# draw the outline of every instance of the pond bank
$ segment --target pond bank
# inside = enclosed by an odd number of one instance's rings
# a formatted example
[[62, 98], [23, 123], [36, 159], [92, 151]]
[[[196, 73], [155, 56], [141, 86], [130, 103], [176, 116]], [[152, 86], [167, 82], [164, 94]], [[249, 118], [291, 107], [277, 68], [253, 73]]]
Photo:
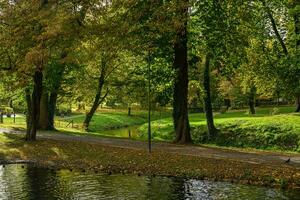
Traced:
[[[183, 154], [178, 153], [190, 146], [184, 146], [176, 145], [167, 147], [157, 146], [152, 154], [148, 153], [145, 148], [139, 148], [139, 145], [145, 145], [141, 142], [133, 141], [138, 143], [136, 147], [130, 147], [131, 143], [127, 141], [127, 147], [113, 146], [108, 143], [98, 143], [85, 140], [81, 141], [74, 137], [68, 139], [51, 137], [41, 134], [39, 140], [35, 142], [26, 143], [22, 140], [20, 135], [12, 134], [0, 134], [0, 159], [5, 161], [22, 160], [34, 161], [37, 165], [49, 168], [61, 169], [61, 168], [84, 171], [105, 172], [109, 174], [114, 173], [145, 175], [149, 175], [154, 176], [159, 175], [185, 177], [218, 181], [225, 181], [255, 185], [263, 185], [272, 187], [293, 188], [300, 188], [300, 168], [296, 163], [289, 164], [266, 161], [267, 162], [250, 160], [248, 163], [238, 159], [228, 159], [227, 157], [213, 156], [213, 154], [206, 156], [201, 155]], [[166, 152], [165, 149], [171, 149], [171, 147], [178, 150]]]

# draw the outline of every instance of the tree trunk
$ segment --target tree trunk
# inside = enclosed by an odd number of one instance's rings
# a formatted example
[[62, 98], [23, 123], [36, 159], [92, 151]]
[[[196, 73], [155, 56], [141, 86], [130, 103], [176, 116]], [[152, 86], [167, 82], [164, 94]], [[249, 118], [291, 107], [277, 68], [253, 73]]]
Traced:
[[286, 45], [283, 39], [278, 30], [278, 28], [276, 22], [274, 18], [271, 10], [266, 4], [265, 0], [262, 0], [262, 3], [267, 14], [267, 15], [271, 22], [272, 28], [276, 36], [276, 37], [280, 44], [282, 48], [285, 55], [286, 57], [288, 54], [288, 50]]
[[217, 132], [218, 132], [214, 124], [213, 112], [212, 105], [211, 95], [210, 80], [210, 59], [211, 59], [209, 55], [206, 55], [206, 57], [204, 69], [204, 82], [203, 82], [205, 94], [204, 98], [205, 108], [206, 120], [207, 122], [208, 134], [210, 138], [214, 138], [217, 136]]
[[13, 101], [14, 100], [10, 99], [8, 105], [10, 108], [13, 108]]
[[[300, 45], [300, 37], [299, 39], [300, 33], [300, 20], [299, 15], [298, 13], [294, 15], [294, 19], [295, 33], [296, 37], [294, 38], [298, 38], [296, 40], [296, 49], [299, 53]], [[296, 103], [296, 112], [300, 112], [300, 96], [297, 96]], [[298, 10], [297, 12], [299, 12]], [[298, 4], [297, 5], [298, 7]]]
[[296, 99], [296, 111], [294, 112], [300, 112], [300, 97], [299, 95]]
[[131, 107], [128, 107], [128, 116], [131, 116]]
[[31, 110], [31, 97], [30, 90], [28, 89], [25, 90], [25, 95], [26, 95], [25, 97], [27, 106], [26, 121], [26, 128], [27, 126], [26, 133], [26, 140], [30, 139], [28, 137], [30, 136], [31, 124], [31, 115], [32, 117]]
[[42, 72], [39, 67], [35, 72], [34, 77], [34, 86], [32, 94], [31, 99], [30, 111], [28, 113], [31, 115], [30, 118], [27, 129], [30, 129], [28, 130], [27, 131], [26, 140], [28, 141], [32, 141], [36, 140], [36, 134], [39, 120], [40, 110], [40, 102], [42, 94], [43, 80], [43, 76]]
[[231, 100], [227, 98], [228, 99], [224, 99], [224, 103], [226, 107], [226, 111], [228, 111], [231, 106]]
[[49, 100], [49, 96], [48, 92], [43, 92], [40, 103], [40, 115], [39, 120], [38, 129], [44, 130], [48, 130], [50, 122], [49, 121], [48, 104]]
[[251, 87], [250, 92], [248, 96], [249, 112], [249, 113], [253, 115], [254, 114], [256, 114], [255, 105], [255, 101], [256, 101], [255, 99], [256, 91], [255, 87]]
[[105, 81], [105, 67], [102, 68], [101, 73], [98, 82], [98, 86], [96, 96], [95, 96], [93, 104], [90, 110], [86, 115], [83, 125], [84, 129], [87, 130], [89, 129], [90, 123], [95, 113], [99, 106], [103, 101], [107, 95], [107, 93], [102, 97], [101, 98], [102, 91]]
[[54, 122], [55, 113], [57, 100], [58, 95], [57, 92], [51, 92], [50, 95], [48, 106], [48, 111], [49, 117], [48, 115], [49, 119], [48, 130], [53, 130], [55, 129]]
[[188, 116], [188, 105], [187, 101], [188, 95], [188, 78], [187, 43], [187, 30], [188, 8], [186, 7], [180, 9], [180, 13], [186, 21], [185, 21], [183, 26], [177, 31], [177, 35], [174, 47], [175, 55], [174, 63], [174, 67], [176, 74], [174, 86], [173, 103], [173, 119], [176, 136], [174, 142], [184, 144], [192, 142], [190, 131], [190, 126]]

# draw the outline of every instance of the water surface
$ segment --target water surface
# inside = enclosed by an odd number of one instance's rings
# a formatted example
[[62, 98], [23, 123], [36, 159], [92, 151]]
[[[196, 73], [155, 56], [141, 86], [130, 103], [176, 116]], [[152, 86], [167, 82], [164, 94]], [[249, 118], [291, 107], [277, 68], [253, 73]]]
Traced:
[[68, 199], [76, 199], [91, 200], [95, 199], [116, 200], [177, 200], [186, 199], [217, 200], [230, 199], [235, 200], [239, 199], [244, 200], [262, 200], [260, 199], [269, 200], [300, 199], [300, 191], [283, 191], [274, 189], [218, 182], [202, 181], [191, 179], [164, 177], [152, 177], [129, 175], [109, 175], [101, 173], [87, 172], [71, 172], [68, 170], [60, 170], [56, 171], [47, 169], [37, 168], [32, 166], [16, 165], [6, 165], [5, 168], [0, 167], [0, 200], [25, 200], [29, 199], [36, 200], [59, 199], [63, 200]]

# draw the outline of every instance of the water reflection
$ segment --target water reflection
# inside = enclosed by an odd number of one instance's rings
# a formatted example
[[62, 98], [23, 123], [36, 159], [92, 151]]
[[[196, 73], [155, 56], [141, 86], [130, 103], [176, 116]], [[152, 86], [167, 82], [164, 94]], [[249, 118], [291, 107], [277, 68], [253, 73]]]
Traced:
[[240, 199], [244, 200], [249, 199], [268, 199], [273, 200], [280, 199], [299, 199], [300, 195], [300, 191], [291, 191], [285, 192], [278, 190], [259, 187], [248, 186], [225, 183], [193, 180], [189, 179], [162, 177], [140, 177], [132, 175], [114, 175], [96, 174], [92, 172], [82, 173], [65, 170], [54, 171], [45, 169], [35, 168], [31, 166], [13, 165], [9, 165], [4, 168], [0, 166], [0, 199], [6, 200], [15, 199], [25, 200], [30, 199], [85, 199], [89, 200], [94, 199], [103, 199], [107, 200], [112, 199], [147, 200], [145, 199], [156, 200], [202, 199], [204, 200], [225, 199]]
[[139, 126], [131, 126], [129, 127], [117, 129], [108, 130], [104, 131], [101, 131], [101, 135], [113, 137], [119, 137], [132, 139], [130, 138], [137, 138], [139, 134], [138, 129]]

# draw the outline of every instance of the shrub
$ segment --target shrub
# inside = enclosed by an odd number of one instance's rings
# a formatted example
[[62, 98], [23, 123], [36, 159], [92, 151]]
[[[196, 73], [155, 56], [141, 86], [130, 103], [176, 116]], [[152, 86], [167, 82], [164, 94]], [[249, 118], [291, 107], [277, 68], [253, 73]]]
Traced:
[[273, 148], [278, 149], [295, 151], [299, 150], [300, 139], [300, 135], [297, 129], [290, 125], [286, 124], [282, 124], [273, 122], [263, 123], [256, 123], [250, 120], [251, 121], [238, 121], [227, 123], [220, 124], [218, 127], [221, 130], [216, 138], [212, 141], [208, 141], [207, 131], [205, 126], [200, 126], [192, 130], [192, 135], [195, 143], [211, 143], [216, 144], [222, 146], [245, 147], [249, 147], [262, 149], [266, 149]]

